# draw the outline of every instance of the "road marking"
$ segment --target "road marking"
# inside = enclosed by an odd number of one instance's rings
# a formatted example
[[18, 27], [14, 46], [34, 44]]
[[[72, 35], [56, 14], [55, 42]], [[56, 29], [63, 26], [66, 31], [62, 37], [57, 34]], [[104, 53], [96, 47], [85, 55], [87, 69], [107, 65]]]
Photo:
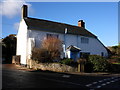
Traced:
[[103, 80], [99, 80], [101, 81], [97, 81], [99, 82], [103, 82]]
[[112, 82], [106, 82], [106, 84], [110, 84]]
[[104, 83], [100, 85], [104, 86], [107, 84]]
[[69, 75], [64, 75], [61, 77], [68, 78], [71, 76]]
[[101, 88], [101, 86], [97, 86], [96, 88]]
[[[98, 82], [93, 82], [84, 86], [91, 87], [93, 86], [95, 88], [95, 85], [96, 85], [96, 88], [101, 88], [101, 87], [117, 81], [120, 80], [120, 77], [111, 77], [111, 78], [107, 78], [107, 79], [99, 80]], [[100, 85], [98, 85], [99, 83]], [[98, 85], [98, 86], [97, 85]]]
[[114, 79], [113, 81], [109, 81], [111, 82], [115, 82]]
[[99, 83], [97, 82], [93, 82], [93, 84]]
[[86, 84], [88, 85], [84, 85], [88, 87], [92, 85], [93, 84]]

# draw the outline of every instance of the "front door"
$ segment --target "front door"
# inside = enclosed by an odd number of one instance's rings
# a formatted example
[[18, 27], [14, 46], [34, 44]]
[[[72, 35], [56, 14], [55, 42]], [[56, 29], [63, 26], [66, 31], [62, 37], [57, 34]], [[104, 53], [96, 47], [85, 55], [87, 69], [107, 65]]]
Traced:
[[72, 52], [71, 50], [71, 59], [75, 60], [73, 61], [78, 61], [76, 60], [80, 57], [78, 57], [79, 52]]

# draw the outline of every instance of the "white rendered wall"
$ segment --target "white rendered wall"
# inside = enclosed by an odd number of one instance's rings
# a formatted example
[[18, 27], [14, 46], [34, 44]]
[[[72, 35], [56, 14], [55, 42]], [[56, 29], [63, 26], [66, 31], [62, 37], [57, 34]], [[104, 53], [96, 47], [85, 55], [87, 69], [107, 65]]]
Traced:
[[65, 41], [66, 45], [66, 48], [70, 46], [70, 45], [77, 46], [78, 46], [77, 43], [78, 42], [77, 39], [77, 35], [66, 34], [65, 38], [66, 36], [66, 43]]
[[26, 51], [27, 37], [27, 26], [24, 20], [22, 18], [22, 22], [21, 20], [20, 24], [17, 36], [17, 50], [16, 55], [20, 55], [21, 56], [21, 60], [20, 63], [22, 64], [26, 64]]
[[28, 38], [27, 41], [27, 59], [31, 59], [32, 52], [32, 48], [35, 46], [35, 42], [34, 38]]
[[39, 48], [41, 46], [42, 40], [44, 40], [46, 36], [47, 32], [45, 32], [34, 30], [28, 30], [29, 35], [29, 39], [30, 38], [34, 39], [34, 46]]
[[70, 57], [71, 53], [70, 51], [66, 51], [67, 55], [67, 58], [71, 58], [71, 55]]
[[80, 37], [81, 39], [81, 35], [79, 38], [80, 42], [79, 40], [79, 49], [80, 47], [82, 51], [80, 52], [90, 52], [91, 55], [95, 55], [93, 54], [97, 55], [101, 55], [102, 51], [104, 54], [104, 56], [108, 56], [108, 53], [105, 47], [95, 38], [93, 38], [89, 37], [89, 43], [87, 44], [81, 43], [81, 41]]
[[[28, 30], [29, 34], [29, 35], [30, 38], [34, 38], [36, 46], [39, 47], [40, 47], [40, 45], [42, 41], [47, 35], [47, 33], [51, 34], [55, 34], [59, 35], [59, 40], [60, 38], [63, 42], [64, 40], [65, 46], [65, 48], [69, 47], [71, 45], [76, 46], [81, 49], [81, 52], [90, 52], [91, 56], [93, 54], [97, 55], [101, 55], [101, 52], [103, 52], [105, 57], [106, 56], [108, 55], [106, 48], [105, 50], [105, 48], [96, 38], [88, 37], [89, 39], [89, 43], [87, 44], [81, 43], [81, 37], [84, 37], [79, 35], [64, 34], [54, 33], [50, 32], [46, 32], [34, 30]], [[70, 57], [69, 54], [68, 57]], [[69, 53], [68, 51], [67, 54]]]
[[[28, 42], [29, 40], [27, 47], [30, 47], [27, 49], [29, 53], [28, 52], [27, 56], [30, 56], [31, 53], [30, 53], [32, 49], [31, 45], [30, 46], [31, 43], [29, 39], [31, 39], [35, 42], [31, 44], [34, 44], [35, 45], [32, 45], [38, 48], [41, 46], [42, 41], [46, 38], [47, 34], [53, 34], [60, 35], [58, 36], [61, 41], [64, 41], [64, 35], [62, 34], [49, 32], [45, 32], [36, 30], [28, 30], [28, 37], [29, 35]], [[62, 53], [61, 51], [61, 57], [62, 59], [65, 55], [64, 48]], [[65, 47], [64, 44], [63, 47]]]
[[81, 43], [81, 37], [85, 37], [83, 36], [77, 35], [65, 34], [61, 34], [59, 35], [65, 37], [64, 41], [65, 41], [66, 48], [70, 46], [71, 45], [76, 46], [81, 49], [81, 52], [88, 52], [92, 55], [101, 55], [102, 51], [103, 52], [105, 57], [109, 56], [108, 55], [108, 53], [105, 47], [101, 44], [97, 38], [87, 37], [89, 39], [89, 43], [85, 44], [86, 43]]

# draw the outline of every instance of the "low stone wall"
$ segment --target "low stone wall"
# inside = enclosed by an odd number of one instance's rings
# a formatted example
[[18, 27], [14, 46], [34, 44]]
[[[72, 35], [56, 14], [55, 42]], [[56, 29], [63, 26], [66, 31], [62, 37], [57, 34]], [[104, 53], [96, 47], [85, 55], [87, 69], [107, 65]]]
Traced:
[[32, 60], [28, 60], [28, 68], [32, 68], [37, 69], [46, 70], [58, 72], [76, 72], [77, 70], [77, 68], [66, 65], [58, 63], [39, 63], [36, 61]]

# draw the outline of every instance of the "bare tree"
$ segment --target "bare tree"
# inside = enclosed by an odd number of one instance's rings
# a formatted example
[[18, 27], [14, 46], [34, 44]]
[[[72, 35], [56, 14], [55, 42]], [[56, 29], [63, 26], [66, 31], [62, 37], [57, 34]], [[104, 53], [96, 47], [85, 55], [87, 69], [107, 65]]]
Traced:
[[48, 55], [50, 55], [50, 59], [53, 60], [59, 59], [62, 51], [62, 41], [59, 39], [54, 37], [50, 37], [45, 39], [42, 41], [42, 48], [47, 50], [48, 51]]

